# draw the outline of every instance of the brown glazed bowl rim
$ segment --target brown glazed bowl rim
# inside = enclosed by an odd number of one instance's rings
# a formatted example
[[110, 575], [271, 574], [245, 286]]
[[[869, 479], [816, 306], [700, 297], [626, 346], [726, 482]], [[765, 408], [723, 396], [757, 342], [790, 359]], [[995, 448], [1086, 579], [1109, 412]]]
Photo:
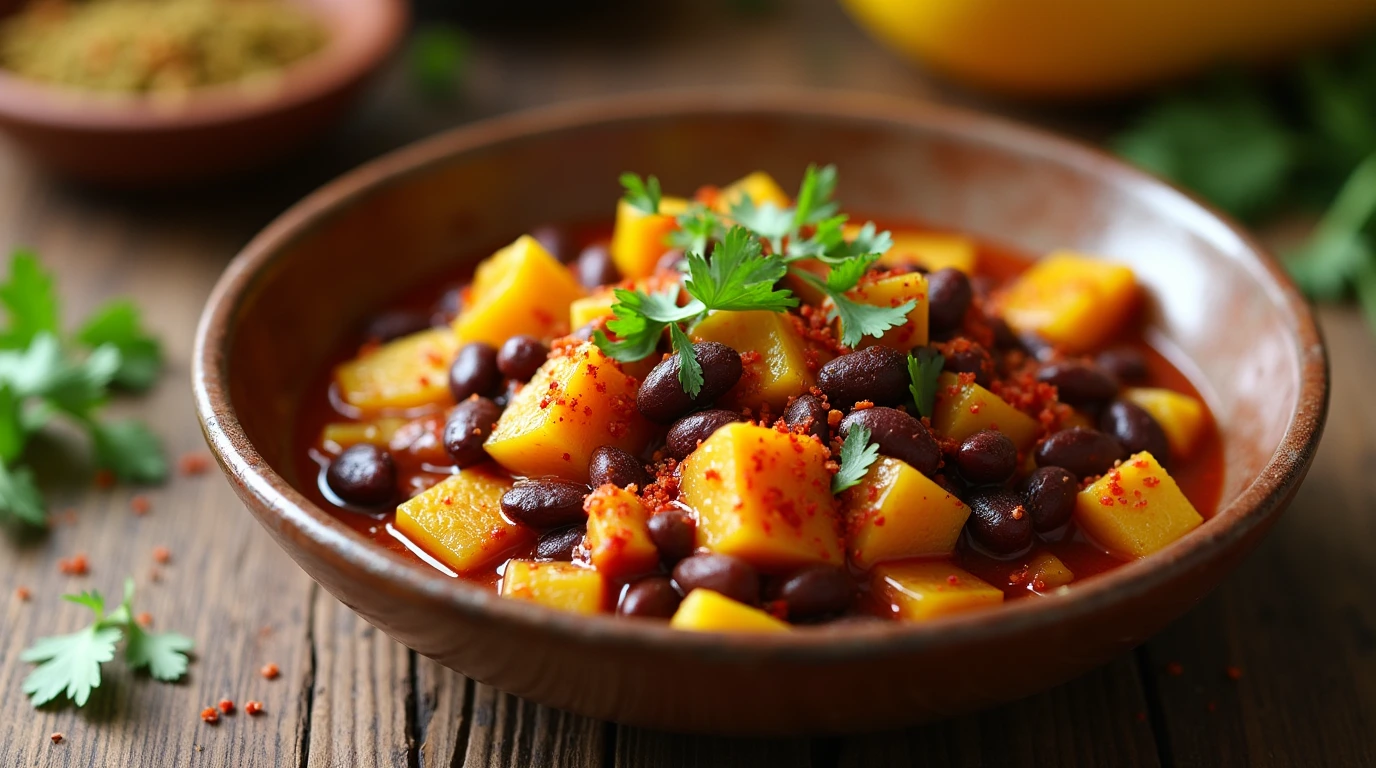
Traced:
[[[1073, 141], [987, 115], [878, 95], [810, 90], [753, 88], [662, 91], [574, 102], [486, 120], [437, 135], [374, 160], [324, 186], [285, 212], [249, 243], [231, 263], [212, 292], [198, 328], [192, 368], [195, 405], [206, 439], [227, 475], [259, 503], [261, 520], [340, 568], [356, 571], [361, 588], [384, 591], [396, 599], [461, 612], [498, 628], [553, 634], [566, 641], [665, 654], [696, 654], [746, 663], [764, 658], [823, 663], [867, 656], [904, 655], [1050, 626], [1152, 590], [1225, 554], [1281, 509], [1303, 477], [1319, 443], [1329, 397], [1327, 353], [1310, 308], [1279, 265], [1238, 225], [1177, 189], [1098, 150]], [[800, 629], [778, 634], [701, 633], [672, 630], [664, 624], [603, 615], [583, 616], [501, 597], [493, 591], [446, 576], [368, 541], [303, 496], [271, 469], [248, 441], [229, 398], [226, 365], [238, 309], [287, 245], [376, 187], [398, 182], [451, 155], [581, 126], [671, 116], [676, 114], [805, 116], [915, 126], [963, 141], [1043, 156], [1124, 188], [1136, 188], [1213, 240], [1230, 239], [1246, 248], [1248, 268], [1290, 314], [1301, 376], [1297, 405], [1279, 447], [1256, 478], [1205, 525], [1152, 556], [1121, 565], [1061, 594], [1015, 601], [1000, 608], [916, 624], [890, 622]]]
[[340, 4], [334, 14], [311, 11], [319, 18], [356, 16], [369, 10], [377, 13], [381, 23], [355, 25], [363, 31], [344, 46], [331, 38], [321, 50], [283, 69], [271, 90], [258, 90], [236, 82], [194, 89], [182, 96], [163, 98], [141, 94], [104, 93], [32, 81], [0, 67], [0, 119], [66, 130], [134, 133], [201, 128], [242, 121], [298, 107], [345, 87], [379, 67], [393, 51], [406, 30], [409, 15], [408, 4], [402, 0], [351, 0]]

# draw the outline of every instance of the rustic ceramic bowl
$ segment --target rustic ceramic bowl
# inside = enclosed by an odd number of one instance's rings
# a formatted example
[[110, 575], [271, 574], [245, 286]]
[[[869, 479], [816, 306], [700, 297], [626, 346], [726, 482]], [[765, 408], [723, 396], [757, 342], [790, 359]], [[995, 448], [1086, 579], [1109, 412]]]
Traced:
[[[1315, 453], [1328, 401], [1325, 350], [1309, 309], [1282, 272], [1245, 233], [1187, 196], [1092, 149], [988, 117], [908, 102], [834, 93], [696, 92], [624, 98], [543, 110], [473, 125], [393, 153], [334, 182], [288, 211], [247, 246], [219, 281], [199, 326], [193, 373], [197, 408], [208, 442], [246, 506], [308, 573], [340, 600], [401, 642], [479, 681], [554, 707], [626, 723], [686, 731], [753, 733], [842, 732], [900, 726], [1016, 699], [1065, 681], [1133, 647], [1187, 610], [1220, 581], [1260, 539], [1293, 495]], [[667, 189], [691, 189], [763, 167], [790, 185], [811, 161], [838, 164], [846, 206], [879, 217], [922, 220], [1040, 252], [1067, 246], [1130, 263], [1150, 294], [1147, 316], [1153, 337], [1194, 375], [1220, 422], [1227, 464], [1221, 510], [1198, 530], [1155, 555], [1074, 585], [1067, 593], [925, 624], [814, 628], [767, 636], [684, 634], [657, 623], [567, 614], [499, 597], [372, 545], [298, 492], [315, 478], [293, 477], [291, 426], [305, 387], [345, 330], [427, 276], [455, 269], [457, 255], [507, 241], [539, 222], [607, 218], [624, 169], [657, 174]]]
[[[294, 0], [316, 14], [329, 29], [330, 39], [323, 50], [285, 70], [279, 78], [252, 86], [223, 85], [193, 91], [180, 100], [94, 94], [35, 82], [0, 70], [0, 128], [42, 164], [70, 177], [112, 186], [145, 187], [205, 180], [252, 170], [295, 149], [333, 123], [354, 100], [368, 76], [383, 64], [405, 31], [408, 12], [406, 0]], [[21, 4], [18, 0], [0, 0], [0, 13], [8, 13]]]

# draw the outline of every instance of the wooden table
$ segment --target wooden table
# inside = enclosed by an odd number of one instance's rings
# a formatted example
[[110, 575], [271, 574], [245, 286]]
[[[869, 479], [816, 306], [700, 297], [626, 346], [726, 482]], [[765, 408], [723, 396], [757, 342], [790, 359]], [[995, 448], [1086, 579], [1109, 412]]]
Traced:
[[[762, 741], [675, 736], [597, 722], [545, 709], [465, 680], [396, 644], [317, 588], [253, 523], [218, 474], [182, 477], [149, 492], [151, 513], [134, 515], [131, 489], [91, 490], [88, 469], [48, 443], [35, 449], [58, 521], [47, 536], [0, 541], [0, 766], [206, 765], [210, 766], [735, 765], [1347, 765], [1376, 764], [1376, 576], [1376, 402], [1371, 399], [1376, 363], [1372, 334], [1351, 308], [1326, 308], [1320, 313], [1332, 350], [1334, 395], [1328, 433], [1307, 484], [1268, 540], [1213, 596], [1148, 644], [1081, 679], [1011, 706], [905, 732], [856, 737]], [[102, 299], [119, 293], [137, 297], [166, 345], [170, 364], [161, 384], [149, 397], [115, 406], [150, 422], [174, 456], [204, 450], [186, 385], [193, 330], [204, 298], [229, 257], [269, 218], [309, 189], [368, 156], [463, 120], [578, 95], [677, 84], [759, 82], [847, 87], [921, 97], [951, 98], [872, 45], [829, 2], [818, 0], [740, 17], [728, 4], [672, 6], [648, 19], [598, 22], [481, 37], [465, 96], [438, 106], [415, 99], [398, 67], [342, 132], [269, 178], [203, 193], [132, 195], [87, 191], [48, 179], [10, 151], [0, 152], [0, 245], [29, 244], [59, 273], [62, 298], [73, 321]], [[32, 710], [18, 688], [30, 668], [16, 657], [35, 637], [71, 631], [85, 621], [84, 609], [57, 601], [58, 594], [92, 588], [115, 594], [126, 573], [140, 584], [139, 605], [161, 626], [193, 635], [199, 648], [187, 680], [163, 685], [107, 665], [107, 681], [85, 709]], [[216, 726], [202, 725], [197, 712], [224, 697], [265, 702], [265, 716], [227, 716]], [[90, 576], [61, 576], [55, 561], [81, 551], [90, 557]], [[1041, 114], [1040, 121], [1090, 132], [1082, 115]], [[282, 677], [270, 682], [257, 672], [267, 662], [280, 665]], [[170, 565], [153, 561], [157, 545], [171, 549]], [[21, 584], [34, 594], [27, 603], [15, 595]], [[1237, 681], [1224, 674], [1231, 665], [1243, 670]]]

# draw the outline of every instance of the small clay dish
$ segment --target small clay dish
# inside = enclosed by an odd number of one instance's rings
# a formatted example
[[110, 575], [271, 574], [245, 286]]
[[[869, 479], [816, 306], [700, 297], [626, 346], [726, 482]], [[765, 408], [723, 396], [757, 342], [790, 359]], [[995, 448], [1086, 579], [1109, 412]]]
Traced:
[[[320, 584], [393, 638], [477, 680], [542, 703], [600, 718], [681, 731], [769, 734], [859, 731], [901, 726], [1017, 699], [1065, 681], [1136, 646], [1196, 603], [1254, 547], [1292, 497], [1315, 453], [1329, 400], [1325, 349], [1310, 310], [1283, 272], [1244, 231], [1188, 196], [1089, 147], [986, 116], [854, 93], [748, 91], [667, 93], [569, 105], [475, 124], [393, 153], [333, 182], [288, 211], [249, 244], [221, 277], [199, 325], [193, 371], [196, 405], [208, 441], [236, 492], [282, 547]], [[794, 630], [777, 636], [679, 633], [655, 622], [568, 614], [499, 596], [373, 545], [299, 492], [315, 479], [294, 476], [292, 430], [304, 391], [346, 330], [428, 276], [454, 271], [458, 255], [511, 239], [539, 222], [606, 218], [624, 170], [657, 174], [666, 189], [689, 189], [764, 168], [791, 187], [809, 162], [837, 164], [847, 207], [878, 217], [925, 222], [1041, 253], [1068, 247], [1129, 263], [1146, 288], [1149, 337], [1192, 375], [1220, 423], [1225, 459], [1221, 509], [1198, 530], [1151, 556], [1075, 584], [1063, 593], [922, 624], [886, 622]]]
[[[384, 63], [405, 32], [409, 10], [405, 0], [293, 0], [315, 14], [326, 27], [330, 38], [321, 51], [283, 70], [279, 77], [196, 89], [176, 98], [93, 93], [31, 81], [0, 68], [0, 128], [40, 163], [67, 176], [107, 186], [146, 187], [188, 183], [239, 174], [261, 167], [298, 147], [336, 121], [359, 93], [368, 76]], [[22, 3], [0, 0], [0, 12], [11, 13]]]

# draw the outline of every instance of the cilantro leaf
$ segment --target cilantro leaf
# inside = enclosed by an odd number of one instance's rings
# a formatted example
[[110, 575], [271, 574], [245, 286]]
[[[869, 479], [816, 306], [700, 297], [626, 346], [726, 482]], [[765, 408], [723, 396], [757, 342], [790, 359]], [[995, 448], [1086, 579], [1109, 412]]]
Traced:
[[661, 190], [659, 180], [652, 175], [643, 180], [636, 174], [628, 172], [622, 174], [619, 179], [621, 184], [626, 191], [623, 198], [630, 205], [646, 214], [658, 214], [661, 200]]
[[86, 704], [93, 689], [101, 684], [100, 665], [113, 659], [121, 633], [119, 628], [93, 625], [80, 631], [66, 635], [42, 638], [20, 655], [21, 661], [39, 664], [23, 681], [22, 690], [36, 708], [62, 696], [69, 698], [79, 707]]
[[0, 462], [0, 523], [9, 518], [36, 527], [40, 527], [46, 524], [46, 514], [44, 501], [33, 479], [32, 472], [26, 467], [9, 465]]
[[679, 359], [679, 379], [685, 393], [694, 399], [700, 392], [704, 382], [703, 370], [700, 363], [696, 359], [692, 341], [676, 323], [670, 325], [671, 342], [674, 350]]
[[829, 289], [836, 292], [845, 292], [855, 287], [859, 281], [868, 271], [872, 264], [880, 258], [880, 254], [874, 253], [857, 256], [837, 263], [830, 268], [826, 278], [826, 283]]
[[28, 435], [28, 431], [22, 409], [22, 402], [7, 384], [0, 383], [0, 463], [11, 462], [18, 458], [22, 451]]
[[832, 477], [832, 493], [837, 494], [859, 484], [878, 457], [879, 447], [877, 443], [873, 444], [869, 442], [871, 435], [869, 428], [857, 424], [851, 427], [840, 450], [838, 472]]
[[794, 210], [780, 207], [771, 201], [766, 201], [757, 207], [750, 195], [743, 195], [731, 206], [730, 216], [739, 225], [753, 231], [756, 235], [769, 240], [775, 253], [781, 253], [783, 240], [794, 230]]
[[594, 343], [608, 356], [622, 362], [633, 362], [650, 356], [658, 346], [666, 326], [678, 321], [690, 319], [702, 311], [702, 304], [690, 302], [685, 308], [677, 305], [680, 289], [676, 286], [672, 286], [661, 293], [648, 293], [618, 288], [613, 290], [617, 302], [612, 306], [613, 316], [606, 328], [616, 334], [617, 340], [611, 340], [601, 331], [594, 332]]
[[455, 26], [441, 23], [426, 23], [418, 25], [411, 37], [406, 57], [412, 79], [424, 95], [434, 98], [440, 98], [453, 94], [462, 80], [471, 58], [472, 43], [468, 35], [461, 29]]
[[145, 390], [155, 382], [162, 368], [162, 345], [142, 327], [140, 313], [137, 307], [129, 300], [116, 300], [99, 307], [76, 333], [75, 340], [89, 348], [96, 349], [110, 344], [120, 352], [120, 362], [113, 379], [114, 383], [131, 390]]
[[828, 250], [823, 260], [834, 263], [871, 254], [881, 256], [892, 248], [892, 234], [888, 231], [877, 231], [876, 225], [872, 222], [866, 222], [851, 240], [847, 241], [843, 240]]
[[688, 252], [703, 254], [707, 253], [707, 245], [711, 240], [721, 240], [725, 233], [724, 225], [716, 213], [700, 203], [694, 203], [676, 218], [677, 229], [668, 235], [668, 244]]
[[[855, 301], [829, 283], [807, 272], [794, 269], [792, 274], [816, 286], [831, 299], [830, 319], [841, 319], [842, 344], [853, 348], [866, 336], [880, 337], [891, 328], [907, 323], [907, 314], [916, 307], [916, 300], [909, 300], [897, 306], [876, 306]], [[832, 267], [834, 273], [843, 264]]]
[[763, 256], [761, 244], [744, 228], [737, 226], [728, 231], [723, 242], [714, 247], [710, 260], [691, 252], [687, 255], [688, 275], [683, 287], [708, 310], [764, 310], [781, 312], [799, 303], [788, 290], [775, 290], [774, 284], [786, 274], [787, 266], [782, 257], [775, 255]]
[[1292, 275], [1308, 295], [1321, 300], [1333, 300], [1341, 295], [1347, 283], [1356, 276], [1362, 265], [1371, 263], [1376, 257], [1362, 232], [1376, 216], [1376, 152], [1360, 163], [1349, 177], [1307, 243], [1286, 257], [1286, 264]]
[[945, 357], [929, 347], [920, 347], [915, 353], [909, 352], [907, 363], [911, 383], [909, 387], [920, 415], [926, 417], [931, 417], [933, 413], [938, 379], [944, 369]]
[[805, 172], [804, 179], [797, 194], [791, 232], [795, 233], [804, 226], [816, 223], [834, 215], [840, 205], [832, 199], [837, 183], [837, 168], [833, 165], [828, 165], [819, 170], [815, 164], [810, 164]]
[[165, 479], [168, 472], [167, 461], [157, 438], [142, 423], [127, 420], [112, 422], [89, 422], [97, 463], [115, 473], [121, 480], [137, 483], [156, 483]]
[[194, 643], [191, 639], [175, 632], [149, 632], [135, 622], [129, 622], [127, 626], [128, 636], [125, 649], [125, 658], [130, 668], [135, 670], [147, 668], [151, 676], [160, 681], [173, 682], [180, 679], [187, 671], [189, 664], [187, 653], [193, 649]]
[[57, 334], [59, 330], [59, 306], [52, 275], [44, 271], [35, 254], [26, 250], [18, 250], [11, 256], [9, 279], [0, 285], [0, 303], [7, 309], [9, 326], [0, 336], [0, 348], [24, 348], [39, 334]]

